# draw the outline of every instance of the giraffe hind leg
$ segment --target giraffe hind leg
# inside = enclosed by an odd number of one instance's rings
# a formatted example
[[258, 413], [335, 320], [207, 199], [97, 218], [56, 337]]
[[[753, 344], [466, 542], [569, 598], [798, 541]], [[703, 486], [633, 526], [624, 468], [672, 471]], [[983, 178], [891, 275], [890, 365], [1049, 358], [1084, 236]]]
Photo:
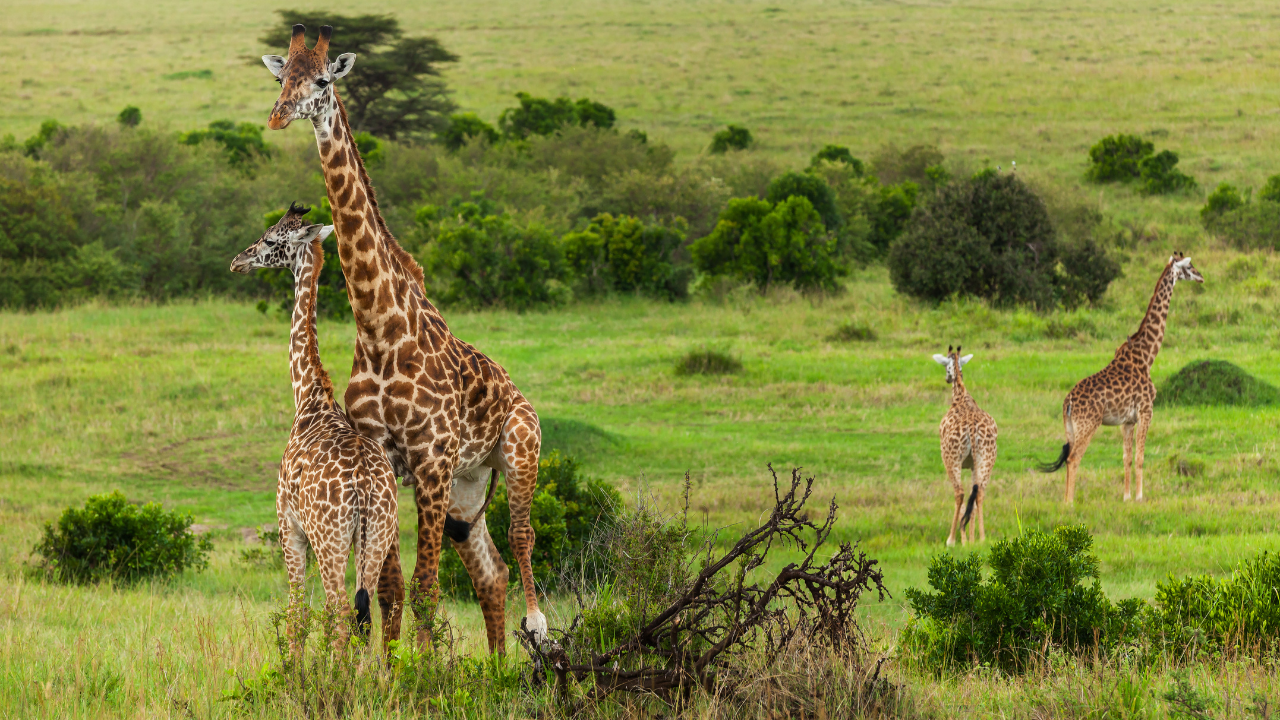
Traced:
[[1134, 462], [1134, 441], [1135, 429], [1134, 425], [1129, 424], [1125, 424], [1121, 427], [1123, 443], [1124, 487], [1123, 501], [1129, 501], [1131, 498], [1131, 478]]

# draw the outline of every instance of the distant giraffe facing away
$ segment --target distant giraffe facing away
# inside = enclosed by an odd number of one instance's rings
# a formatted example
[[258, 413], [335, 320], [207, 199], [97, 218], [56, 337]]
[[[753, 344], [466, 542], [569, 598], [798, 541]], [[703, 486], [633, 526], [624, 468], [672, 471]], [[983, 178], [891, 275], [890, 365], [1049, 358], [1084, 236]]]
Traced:
[[1062, 404], [1066, 441], [1057, 460], [1039, 467], [1044, 472], [1054, 472], [1066, 464], [1065, 502], [1073, 503], [1079, 464], [1095, 432], [1102, 425], [1122, 425], [1124, 448], [1124, 501], [1131, 498], [1131, 474], [1136, 474], [1136, 500], [1143, 500], [1143, 470], [1146, 437], [1151, 423], [1156, 390], [1150, 378], [1150, 370], [1163, 342], [1173, 288], [1180, 279], [1203, 283], [1204, 277], [1191, 265], [1191, 259], [1178, 252], [1170, 258], [1158, 280], [1146, 313], [1137, 331], [1116, 350], [1114, 358], [1103, 370], [1082, 380], [1070, 392]]
[[[955, 504], [947, 546], [954, 545], [957, 527], [960, 527], [961, 544], [974, 540], [974, 528], [968, 524], [976, 509], [975, 523], [979, 540], [985, 541], [984, 506], [986, 490], [996, 458], [998, 430], [995, 422], [989, 414], [981, 410], [965, 388], [962, 377], [962, 369], [974, 356], [960, 356], [961, 348], [957, 346], [953, 351], [949, 346], [947, 355], [933, 355], [935, 362], [945, 366], [947, 381], [953, 388], [952, 404], [939, 426], [941, 453], [948, 478], [953, 486]], [[964, 507], [964, 486], [962, 480], [962, 469], [972, 470], [973, 484], [967, 507]]]
[[[280, 536], [291, 589], [299, 590], [304, 582], [307, 544], [315, 553], [329, 609], [339, 618], [347, 618], [345, 576], [348, 553], [354, 543], [357, 587], [355, 606], [357, 629], [366, 636], [371, 623], [370, 592], [376, 592], [384, 564], [394, 565], [394, 574], [401, 577], [399, 566], [396, 478], [390, 463], [379, 444], [360, 435], [334, 400], [332, 384], [320, 361], [315, 320], [318, 277], [323, 265], [322, 239], [332, 231], [332, 226], [305, 225], [302, 218], [310, 210], [294, 204], [277, 224], [233, 260], [230, 270], [246, 274], [257, 268], [288, 268], [295, 276], [295, 305], [292, 318], [290, 365], [296, 412], [279, 473], [277, 503]], [[389, 641], [399, 638], [403, 598], [403, 583], [397, 599], [382, 609], [384, 652]], [[335, 643], [345, 640], [347, 622], [340, 622]]]

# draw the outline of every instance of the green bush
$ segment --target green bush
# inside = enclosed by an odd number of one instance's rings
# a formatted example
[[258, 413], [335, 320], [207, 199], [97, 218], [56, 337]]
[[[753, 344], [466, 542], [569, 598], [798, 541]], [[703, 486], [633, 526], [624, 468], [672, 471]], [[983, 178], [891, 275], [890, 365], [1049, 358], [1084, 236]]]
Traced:
[[1092, 147], [1089, 152], [1090, 165], [1086, 173], [1086, 179], [1095, 182], [1126, 182], [1138, 179], [1141, 175], [1140, 163], [1154, 153], [1154, 147], [1152, 143], [1134, 135], [1119, 134], [1105, 137]]
[[1163, 406], [1179, 405], [1188, 406], [1270, 406], [1280, 403], [1280, 390], [1252, 376], [1241, 368], [1230, 362], [1219, 360], [1202, 360], [1188, 364], [1162, 383], [1157, 394], [1156, 405]]
[[535, 135], [551, 135], [566, 126], [575, 125], [584, 127], [593, 126], [603, 129], [613, 128], [616, 118], [615, 112], [604, 104], [584, 98], [574, 102], [564, 96], [552, 100], [534, 97], [523, 91], [516, 94], [520, 107], [504, 109], [498, 121], [504, 136], [520, 140]]
[[792, 197], [803, 197], [808, 199], [814, 210], [818, 213], [827, 229], [834, 232], [845, 223], [837, 208], [835, 196], [830, 186], [821, 177], [806, 173], [788, 172], [776, 178], [770, 183], [765, 199], [775, 205]]
[[130, 105], [125, 107], [117, 116], [117, 122], [124, 127], [136, 127], [141, 123], [142, 117], [141, 110], [135, 106]]
[[700, 271], [712, 276], [730, 276], [754, 283], [764, 293], [775, 283], [789, 283], [799, 290], [822, 289], [837, 290], [836, 278], [843, 274], [844, 268], [838, 263], [836, 238], [828, 232], [809, 200], [801, 196], [792, 196], [776, 204], [754, 198], [731, 199], [711, 234], [694, 242], [691, 251], [695, 265]]
[[1156, 155], [1144, 158], [1139, 164], [1140, 176], [1140, 192], [1147, 195], [1168, 194], [1197, 188], [1197, 181], [1175, 168], [1179, 161], [1178, 154], [1168, 150], [1164, 150]]
[[903, 635], [903, 643], [923, 665], [934, 670], [988, 663], [1009, 672], [1022, 672], [1051, 645], [1078, 652], [1100, 644], [1104, 649], [1139, 635], [1142, 604], [1140, 600], [1112, 604], [1101, 590], [1098, 559], [1090, 553], [1093, 540], [1083, 526], [1062, 527], [1050, 534], [1035, 530], [993, 544], [989, 560], [991, 575], [984, 581], [982, 574], [983, 558], [978, 553], [961, 559], [947, 553], [933, 557], [927, 573], [932, 593], [910, 588], [906, 592], [913, 615]]
[[1243, 205], [1233, 210], [1227, 210], [1219, 215], [1207, 217], [1204, 224], [1208, 230], [1241, 250], [1280, 249], [1280, 202], [1262, 201]]
[[491, 144], [497, 143], [500, 138], [498, 131], [474, 113], [464, 113], [451, 115], [448, 126], [441, 134], [441, 139], [444, 145], [451, 150], [459, 149], [472, 139], [479, 138]]
[[213, 543], [208, 538], [196, 536], [191, 530], [193, 520], [190, 515], [164, 511], [157, 502], [140, 506], [129, 502], [121, 492], [90, 496], [82, 508], [66, 508], [56, 523], [46, 523], [42, 538], [32, 550], [42, 558], [35, 566], [57, 582], [86, 583], [104, 580], [130, 583], [149, 578], [167, 578], [181, 573], [188, 569], [203, 570]]
[[717, 177], [709, 177], [698, 172], [696, 168], [679, 168], [657, 171], [634, 168], [619, 172], [615, 172], [602, 178], [600, 190], [593, 202], [603, 212], [653, 219], [669, 226], [683, 219], [688, 225], [687, 237], [698, 238], [707, 235], [714, 227], [720, 211], [732, 195], [728, 186]]
[[[560, 571], [568, 564], [592, 563], [584, 552], [593, 535], [609, 526], [623, 509], [620, 492], [602, 480], [583, 477], [580, 465], [572, 458], [553, 449], [548, 456], [540, 460], [537, 484], [531, 510], [531, 522], [535, 535], [532, 563], [535, 580], [540, 589], [556, 587], [560, 580]], [[510, 514], [507, 489], [503, 483], [495, 491], [486, 516], [489, 531], [514, 580], [518, 581], [518, 567], [509, 544]], [[472, 597], [474, 592], [465, 569], [456, 553], [445, 553], [442, 557], [440, 573], [442, 589], [462, 597]], [[607, 573], [608, 568], [591, 566], [592, 572]]]
[[1259, 556], [1241, 563], [1231, 575], [1220, 579], [1207, 575], [1169, 579], [1158, 583], [1152, 606], [1149, 632], [1172, 648], [1180, 655], [1233, 647], [1250, 651], [1257, 649], [1268, 651], [1276, 647], [1280, 625], [1280, 555], [1264, 552]]
[[825, 146], [811, 158], [810, 169], [817, 167], [821, 162], [842, 163], [848, 166], [859, 178], [865, 174], [865, 164], [859, 159], [854, 157], [848, 148], [830, 144]]
[[222, 146], [227, 155], [229, 162], [234, 166], [243, 166], [257, 158], [270, 155], [272, 150], [262, 137], [263, 126], [245, 122], [236, 124], [228, 120], [211, 121], [208, 129], [188, 132], [181, 135], [181, 142], [190, 145], [195, 145], [208, 140]]
[[1026, 303], [1045, 310], [1062, 304], [1069, 307], [1100, 298], [1120, 269], [1092, 239], [1080, 239], [1063, 249], [1043, 202], [1034, 191], [1014, 175], [990, 171], [941, 187], [915, 211], [906, 231], [891, 246], [888, 261], [891, 279], [898, 292], [935, 303], [956, 296], [978, 296], [1003, 305]]
[[[467, 306], [503, 306], [519, 310], [541, 305], [555, 304], [564, 300], [562, 281], [566, 271], [563, 252], [555, 237], [548, 229], [537, 223], [519, 224], [507, 214], [492, 214], [475, 202], [465, 202], [456, 207], [456, 218], [442, 223], [425, 249], [423, 261], [429, 284], [443, 304]], [[431, 223], [430, 217], [424, 215], [424, 222]]]
[[690, 273], [687, 268], [677, 267], [672, 260], [672, 254], [685, 240], [683, 220], [672, 226], [654, 223], [647, 224], [634, 217], [621, 216], [616, 218], [606, 213], [595, 217], [584, 231], [566, 234], [562, 240], [566, 260], [589, 295], [611, 290], [626, 293], [638, 292], [667, 299], [687, 298]]
[[1273, 175], [1268, 178], [1265, 184], [1258, 194], [1258, 199], [1265, 202], [1280, 203], [1280, 175]]
[[1226, 213], [1241, 208], [1248, 203], [1235, 187], [1227, 183], [1220, 183], [1218, 187], [1207, 197], [1206, 202], [1199, 213], [1202, 221], [1206, 227], [1211, 226], [1214, 220]]
[[715, 133], [709, 150], [714, 154], [722, 154], [732, 150], [745, 150], [754, 144], [754, 138], [747, 128], [737, 125], [730, 124], [725, 129]]
[[743, 370], [742, 362], [736, 358], [726, 353], [713, 350], [701, 349], [688, 352], [677, 361], [675, 368], [676, 374], [681, 376], [700, 375], [715, 375], [736, 374]]
[[908, 180], [896, 185], [887, 185], [880, 188], [877, 196], [867, 208], [872, 231], [868, 239], [880, 252], [886, 251], [905, 229], [917, 204], [919, 196], [919, 188], [915, 183]]
[[911, 182], [919, 186], [925, 186], [931, 183], [931, 168], [937, 168], [944, 161], [944, 156], [935, 145], [916, 145], [903, 150], [892, 144], [888, 144], [878, 150], [872, 161], [873, 172], [880, 181], [887, 186]]
[[23, 143], [22, 150], [29, 157], [36, 158], [40, 157], [41, 151], [61, 133], [68, 129], [55, 119], [48, 119], [43, 122], [36, 134], [29, 138]]

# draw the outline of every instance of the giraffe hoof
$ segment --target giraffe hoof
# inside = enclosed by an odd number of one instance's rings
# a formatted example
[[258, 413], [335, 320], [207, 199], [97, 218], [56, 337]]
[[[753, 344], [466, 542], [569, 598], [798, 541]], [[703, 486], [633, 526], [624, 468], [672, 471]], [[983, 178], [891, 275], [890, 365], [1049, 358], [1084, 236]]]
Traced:
[[955, 545], [955, 541], [953, 538], [949, 538], [946, 542], [946, 546], [950, 547]]
[[535, 611], [525, 617], [522, 623], [522, 627], [527, 631], [533, 634], [535, 640], [540, 646], [544, 644], [549, 640], [548, 625], [544, 614], [539, 611]]
[[1123, 500], [1127, 502], [1131, 500], [1131, 495], [1127, 493], [1123, 496]]

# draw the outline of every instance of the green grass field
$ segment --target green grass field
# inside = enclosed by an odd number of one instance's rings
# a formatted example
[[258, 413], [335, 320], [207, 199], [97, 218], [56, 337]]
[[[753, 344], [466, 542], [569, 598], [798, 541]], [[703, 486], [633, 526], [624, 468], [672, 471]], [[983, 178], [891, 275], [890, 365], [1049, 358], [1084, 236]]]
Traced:
[[[1197, 196], [1145, 200], [1126, 189], [1086, 187], [1080, 179], [1087, 147], [1105, 133], [1153, 131], [1157, 147], [1175, 149], [1204, 189], [1223, 181], [1256, 186], [1280, 169], [1277, 29], [1270, 4], [1109, 3], [1040, 4], [1003, 1], [987, 5], [856, 3], [489, 3], [482, 13], [465, 4], [333, 3], [332, 11], [395, 13], [409, 31], [434, 34], [463, 59], [447, 73], [460, 105], [493, 121], [515, 91], [592, 97], [618, 108], [621, 126], [642, 128], [690, 158], [728, 121], [749, 125], [766, 153], [797, 167], [821, 144], [838, 141], [865, 158], [883, 143], [937, 142], [958, 168], [1017, 161], [1022, 174], [1056, 194], [1087, 199], [1146, 239], [1123, 251], [1125, 273], [1097, 309], [1044, 316], [965, 303], [926, 308], [894, 295], [882, 267], [858, 271], [840, 296], [821, 299], [739, 292], [679, 305], [620, 299], [539, 313], [446, 313], [452, 329], [504, 364], [544, 420], [544, 447], [565, 449], [632, 498], [647, 492], [673, 508], [686, 470], [695, 483], [690, 512], [699, 523], [742, 528], [770, 505], [768, 470], [802, 466], [842, 508], [837, 532], [881, 559], [894, 600], [867, 606], [867, 620], [885, 647], [903, 621], [902, 589], [923, 585], [928, 558], [944, 549], [951, 497], [938, 453], [937, 428], [950, 392], [930, 355], [958, 342], [976, 357], [965, 373], [969, 390], [1000, 425], [1000, 455], [989, 496], [988, 541], [1028, 528], [1083, 521], [1095, 534], [1105, 588], [1112, 597], [1149, 597], [1165, 575], [1224, 571], [1260, 550], [1280, 550], [1279, 409], [1187, 408], [1158, 410], [1147, 446], [1147, 502], [1122, 504], [1120, 431], [1104, 428], [1088, 451], [1075, 507], [1061, 505], [1063, 475], [1040, 476], [1030, 467], [1055, 456], [1062, 442], [1061, 400], [1076, 381], [1102, 367], [1140, 318], [1160, 268], [1173, 249], [1188, 251], [1208, 281], [1176, 290], [1166, 341], [1152, 374], [1158, 384], [1189, 361], [1229, 359], [1261, 379], [1280, 386], [1280, 343], [1275, 332], [1280, 259], [1226, 250], [1199, 228]], [[284, 599], [284, 571], [249, 568], [238, 561], [245, 528], [274, 521], [274, 472], [293, 417], [287, 379], [287, 322], [242, 304], [212, 300], [159, 306], [86, 306], [50, 313], [0, 313], [0, 566], [9, 582], [0, 599], [0, 716], [222, 716], [229, 671], [253, 673], [269, 658], [268, 613]], [[264, 122], [277, 88], [255, 57], [275, 6], [241, 2], [33, 3], [9, 2], [3, 16], [10, 100], [0, 112], [0, 132], [25, 137], [44, 119], [108, 122], [124, 104], [138, 104], [147, 120], [186, 130], [220, 118]], [[112, 489], [191, 512], [218, 542], [211, 569], [169, 585], [128, 590], [65, 588], [34, 583], [21, 571], [42, 524], [87, 495]], [[1016, 716], [1027, 699], [1009, 686], [972, 678], [926, 691], [946, 716], [963, 708]], [[745, 363], [741, 376], [679, 378], [676, 358], [697, 347], [728, 351]], [[322, 354], [340, 392], [351, 353], [353, 325], [321, 323]], [[474, 653], [483, 643], [478, 610], [464, 603], [449, 604]], [[878, 340], [849, 344], [827, 338], [847, 320], [870, 325]], [[1171, 469], [1178, 458], [1204, 461], [1204, 475], [1184, 478]], [[402, 535], [412, 541], [411, 497], [402, 495]], [[207, 69], [213, 78], [165, 79], [167, 74]], [[285, 140], [305, 142], [310, 131], [299, 126]]]

